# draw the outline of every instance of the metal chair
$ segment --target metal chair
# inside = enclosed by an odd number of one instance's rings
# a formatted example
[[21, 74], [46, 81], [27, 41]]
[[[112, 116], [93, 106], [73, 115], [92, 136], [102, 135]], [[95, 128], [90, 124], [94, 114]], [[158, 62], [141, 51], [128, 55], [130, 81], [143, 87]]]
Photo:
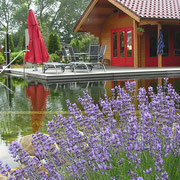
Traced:
[[65, 61], [69, 62], [69, 58], [66, 51], [65, 47], [62, 47], [62, 53]]
[[69, 46], [70, 58], [70, 64], [72, 64], [72, 66], [74, 70], [74, 71], [78, 68], [82, 69], [86, 69], [88, 72], [92, 70], [92, 66], [91, 63], [87, 62], [79, 61], [79, 58], [74, 54], [73, 47], [71, 46]]
[[[75, 56], [75, 57], [79, 58], [79, 54], [78, 56], [79, 51], [78, 46], [72, 46]], [[76, 55], [76, 53], [77, 53], [77, 54]]]
[[95, 62], [93, 61], [98, 62], [99, 60], [99, 45], [90, 45], [89, 48], [89, 62]]
[[79, 53], [79, 51], [78, 46], [72, 46], [73, 48], [74, 53]]
[[[52, 62], [45, 62], [47, 63], [43, 63], [42, 70], [44, 74], [48, 69], [55, 69], [57, 74], [57, 69], [61, 69], [63, 73], [65, 70], [65, 68], [69, 66], [71, 68], [72, 65], [68, 63], [64, 63]], [[65, 48], [62, 48], [62, 52], [65, 60], [68, 61], [68, 59], [67, 54], [63, 51], [65, 51]]]
[[103, 63], [104, 59], [104, 57], [106, 49], [106, 45], [101, 45], [100, 51], [99, 54], [99, 59], [98, 60]]
[[90, 45], [89, 50], [89, 64], [90, 62], [93, 66], [93, 68], [94, 68], [98, 66], [102, 66], [104, 70], [105, 72], [106, 70], [106, 69], [103, 62], [104, 58], [105, 50], [106, 50], [106, 46], [104, 45], [101, 46], [100, 51], [99, 50], [99, 45]]

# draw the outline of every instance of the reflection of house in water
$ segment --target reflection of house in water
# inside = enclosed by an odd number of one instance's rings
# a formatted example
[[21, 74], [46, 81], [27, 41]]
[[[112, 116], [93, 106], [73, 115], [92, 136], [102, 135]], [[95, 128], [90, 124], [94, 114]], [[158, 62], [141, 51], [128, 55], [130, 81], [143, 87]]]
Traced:
[[[125, 83], [128, 81], [136, 81], [136, 92], [134, 93], [138, 94], [138, 89], [141, 87], [145, 87], [146, 91], [148, 91], [148, 87], [150, 86], [153, 87], [155, 94], [157, 91], [157, 86], [158, 84], [163, 85], [163, 78], [155, 78], [157, 79], [153, 78], [155, 79], [149, 79], [137, 80], [139, 79], [131, 80], [123, 80], [107, 81], [106, 83], [106, 87], [105, 85], [107, 94], [110, 98], [111, 94], [111, 89], [115, 87], [116, 86], [125, 87]], [[180, 93], [180, 78], [171, 78], [168, 80], [170, 84], [172, 84], [175, 90], [179, 95]]]
[[34, 84], [36, 85], [31, 85], [27, 87], [26, 88], [26, 94], [31, 103], [31, 118], [32, 122], [31, 125], [33, 133], [39, 131], [42, 125], [42, 121], [44, 116], [45, 116], [46, 106], [46, 102], [49, 94], [49, 90], [45, 89], [43, 85], [41, 84]]

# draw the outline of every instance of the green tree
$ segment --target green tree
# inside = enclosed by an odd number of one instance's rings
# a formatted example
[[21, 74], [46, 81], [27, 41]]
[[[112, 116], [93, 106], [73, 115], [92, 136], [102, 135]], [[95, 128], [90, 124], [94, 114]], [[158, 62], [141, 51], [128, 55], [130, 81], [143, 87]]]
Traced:
[[27, 23], [26, 25], [28, 10], [32, 7], [38, 20], [41, 31], [45, 44], [48, 45], [48, 38], [51, 32], [55, 33], [56, 32], [59, 37], [61, 42], [70, 43], [71, 39], [79, 37], [81, 33], [73, 33], [73, 28], [87, 6], [90, 0], [75, 0], [77, 1], [71, 0], [32, 0], [0, 0], [0, 30], [2, 30], [11, 33], [13, 36], [15, 50], [20, 50], [21, 48], [20, 38], [24, 32], [25, 28], [27, 28]]
[[51, 54], [56, 52], [60, 50], [61, 47], [59, 38], [56, 32], [54, 35], [52, 32], [49, 37], [48, 46], [48, 52]]
[[14, 44], [13, 40], [12, 35], [9, 35], [9, 50], [10, 48], [11, 52], [14, 52]]
[[60, 50], [61, 49], [60, 40], [56, 32], [53, 36], [53, 40], [54, 46], [53, 53], [54, 53]]
[[20, 44], [21, 50], [24, 50], [25, 48], [25, 33], [24, 35], [20, 37]]
[[40, 26], [44, 23], [48, 21], [49, 22], [52, 17], [56, 11], [56, 10], [58, 7], [60, 3], [60, 0], [35, 0], [33, 1], [36, 8], [35, 14], [37, 15], [39, 24]]
[[77, 46], [79, 47], [79, 51], [82, 52], [88, 52], [89, 48], [89, 45], [92, 44], [98, 44], [99, 42], [98, 38], [97, 38], [94, 36], [87, 33], [86, 32], [83, 36], [82, 34], [80, 38], [76, 38], [72, 39], [70, 44], [73, 46]]
[[61, 41], [66, 43], [70, 43], [71, 39], [80, 36], [78, 32], [78, 34], [73, 32], [73, 28], [77, 22], [77, 21], [80, 17], [87, 6], [89, 4], [90, 0], [75, 0], [77, 1], [71, 0], [59, 0], [60, 4], [60, 5], [57, 9], [56, 13], [52, 16], [52, 20], [50, 23], [50, 27], [52, 27], [52, 30], [59, 33], [59, 36]]
[[5, 31], [5, 32], [9, 33], [10, 29], [13, 29], [14, 28], [13, 23], [13, 14], [15, 10], [15, 6], [13, 2], [13, 0], [1, 0], [0, 3], [0, 26], [1, 30]]
[[51, 55], [54, 51], [54, 37], [52, 32], [49, 37], [48, 46], [48, 51]]
[[79, 40], [76, 38], [75, 38], [71, 40], [70, 45], [73, 46], [77, 46], [79, 51], [80, 51], [80, 40]]
[[48, 47], [48, 43], [49, 37], [51, 33], [51, 31], [49, 27], [48, 27], [46, 23], [43, 23], [40, 27], [40, 29], [44, 42], [46, 46], [47, 47]]

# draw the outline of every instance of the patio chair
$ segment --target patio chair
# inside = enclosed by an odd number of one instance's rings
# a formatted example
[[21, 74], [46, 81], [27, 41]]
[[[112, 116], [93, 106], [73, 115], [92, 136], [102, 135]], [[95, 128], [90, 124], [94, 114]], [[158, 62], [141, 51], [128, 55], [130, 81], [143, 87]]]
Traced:
[[81, 61], [79, 59], [75, 54], [73, 50], [73, 47], [71, 46], [69, 46], [70, 60], [70, 64], [72, 64], [72, 66], [74, 70], [74, 71], [78, 68], [82, 69], [82, 68], [87, 70], [88, 72], [92, 70], [92, 66], [93, 67], [91, 63], [87, 62]]
[[69, 62], [69, 58], [66, 51], [65, 47], [62, 47], [62, 53], [65, 61]]
[[99, 60], [102, 64], [104, 60], [104, 57], [106, 49], [106, 45], [101, 45], [100, 51], [99, 54]]
[[79, 54], [78, 56], [79, 51], [78, 46], [72, 46], [75, 56], [75, 57], [79, 58]]
[[73, 48], [74, 53], [79, 53], [79, 51], [78, 46], [72, 46]]
[[99, 45], [90, 45], [89, 48], [89, 62], [94, 62], [99, 61]]
[[98, 65], [98, 67], [102, 66], [104, 70], [105, 72], [106, 70], [106, 69], [103, 62], [104, 58], [105, 50], [106, 50], [106, 46], [104, 45], [102, 45], [99, 52], [99, 45], [90, 45], [89, 50], [89, 64], [90, 62], [93, 66], [93, 68], [97, 67]]
[[[71, 64], [67, 63], [52, 62], [45, 62], [44, 64], [43, 62], [42, 70], [44, 74], [48, 69], [55, 69], [57, 74], [57, 69], [61, 69], [63, 73], [65, 70], [65, 68], [69, 66], [71, 69]], [[62, 47], [62, 52], [65, 60], [68, 61], [67, 54], [65, 56], [64, 53], [65, 49], [63, 48]]]

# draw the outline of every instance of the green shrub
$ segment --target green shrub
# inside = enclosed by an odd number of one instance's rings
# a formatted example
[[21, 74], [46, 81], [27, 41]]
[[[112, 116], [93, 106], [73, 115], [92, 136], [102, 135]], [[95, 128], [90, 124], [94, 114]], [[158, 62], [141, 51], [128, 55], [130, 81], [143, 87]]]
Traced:
[[54, 54], [57, 50], [58, 52], [61, 48], [60, 40], [57, 34], [56, 33], [53, 35], [54, 47]]
[[5, 61], [4, 55], [0, 52], [0, 65], [4, 63]]
[[56, 54], [49, 54], [49, 61], [52, 62], [60, 62], [61, 60], [61, 58]]
[[[24, 60], [24, 55], [22, 54], [11, 64], [23, 64]], [[11, 62], [17, 55], [21, 52], [13, 52], [15, 53], [11, 53]]]
[[74, 39], [71, 40], [70, 45], [73, 46], [77, 46], [79, 51], [80, 51], [80, 41], [79, 40], [74, 38]]
[[48, 44], [48, 51], [51, 55], [53, 52], [54, 47], [53, 43], [54, 45], [53, 40], [53, 33], [51, 33], [49, 37]]
[[56, 34], [51, 33], [49, 37], [48, 44], [48, 52], [51, 54], [55, 53], [55, 52], [60, 50], [61, 47], [59, 38], [57, 34], [55, 33]]

